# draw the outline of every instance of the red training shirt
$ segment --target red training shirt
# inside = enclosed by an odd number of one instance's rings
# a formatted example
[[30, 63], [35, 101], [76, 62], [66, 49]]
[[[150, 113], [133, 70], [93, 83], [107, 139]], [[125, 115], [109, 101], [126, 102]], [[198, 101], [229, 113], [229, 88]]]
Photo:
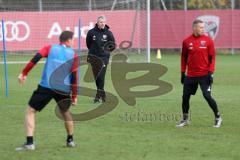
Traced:
[[204, 35], [197, 37], [192, 34], [192, 35], [187, 38], [183, 41], [182, 47], [181, 66], [181, 72], [186, 72], [187, 69], [187, 76], [192, 77], [197, 77], [204, 76], [208, 74], [208, 72], [212, 72], [213, 73], [215, 69], [215, 54], [216, 56], [213, 40], [209, 37], [205, 35]]

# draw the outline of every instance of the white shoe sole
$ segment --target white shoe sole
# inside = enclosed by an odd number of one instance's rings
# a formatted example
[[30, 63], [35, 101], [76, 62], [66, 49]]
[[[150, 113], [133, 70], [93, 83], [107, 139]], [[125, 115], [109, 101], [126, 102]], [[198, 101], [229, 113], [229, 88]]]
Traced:
[[219, 120], [219, 124], [217, 125], [212, 126], [215, 128], [220, 128], [222, 124], [222, 120], [223, 119]]
[[35, 150], [35, 146], [34, 145], [28, 146], [24, 145], [24, 146], [16, 148], [15, 151], [19, 152], [22, 151], [31, 151]]

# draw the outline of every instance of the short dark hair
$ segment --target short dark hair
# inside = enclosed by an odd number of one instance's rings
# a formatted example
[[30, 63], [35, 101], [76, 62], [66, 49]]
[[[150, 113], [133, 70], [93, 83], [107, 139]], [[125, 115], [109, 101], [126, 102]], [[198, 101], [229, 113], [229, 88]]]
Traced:
[[71, 31], [63, 31], [60, 36], [59, 39], [60, 42], [65, 42], [70, 39], [74, 39], [73, 38], [74, 33]]
[[193, 21], [192, 25], [193, 27], [198, 24], [200, 23], [204, 23], [202, 20], [198, 19], [197, 19]]

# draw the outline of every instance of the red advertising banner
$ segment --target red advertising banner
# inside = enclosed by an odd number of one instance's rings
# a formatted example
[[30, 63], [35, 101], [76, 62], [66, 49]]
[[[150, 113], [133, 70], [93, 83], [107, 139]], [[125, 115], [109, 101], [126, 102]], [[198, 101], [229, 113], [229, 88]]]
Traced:
[[[146, 12], [124, 11], [75, 11], [73, 12], [2, 12], [0, 17], [4, 19], [5, 23], [5, 33], [7, 50], [11, 51], [26, 50], [37, 50], [46, 45], [51, 44], [58, 43], [58, 37], [63, 30], [69, 30], [74, 31], [76, 40], [74, 48], [78, 48], [79, 22], [79, 18], [81, 18], [81, 49], [86, 49], [85, 38], [88, 30], [94, 27], [97, 16], [104, 14], [107, 18], [107, 22], [116, 39], [117, 45], [118, 45], [123, 41], [132, 41], [133, 48], [146, 48]], [[192, 21], [197, 18], [202, 19], [206, 24], [206, 29], [209, 34], [214, 40], [217, 48], [240, 48], [240, 11], [236, 10], [232, 11], [228, 10], [220, 10], [216, 11], [151, 11], [151, 48], [180, 48], [182, 41], [186, 36], [190, 35], [192, 31], [191, 26]], [[0, 41], [2, 41], [2, 25], [0, 25]], [[2, 50], [2, 45], [0, 45], [0, 50]]]
[[[104, 14], [107, 18], [107, 22], [115, 36], [117, 45], [123, 40], [131, 41], [131, 37], [135, 18], [135, 11], [115, 11], [113, 12], [109, 11], [105, 12], [91, 11], [80, 11], [78, 12], [17, 12], [5, 12], [1, 13], [1, 17], [5, 20], [5, 35], [7, 50], [11, 51], [24, 50], [37, 50], [45, 45], [58, 43], [58, 38], [60, 34], [63, 30], [69, 30], [74, 31], [75, 43], [74, 48], [78, 48], [79, 22], [79, 17], [81, 20], [81, 49], [86, 49], [85, 39], [87, 34], [88, 30], [94, 27], [96, 20], [98, 16]], [[138, 36], [139, 32], [135, 30], [134, 34], [133, 41], [138, 40], [140, 36]], [[0, 41], [2, 41], [1, 24], [0, 26]], [[2, 45], [0, 45], [0, 50], [2, 50]], [[136, 28], [139, 25], [135, 25]], [[136, 49], [138, 47], [135, 45]]]
[[177, 48], [181, 47], [182, 40], [192, 33], [192, 24], [193, 20], [197, 18], [203, 20], [205, 23], [205, 29], [208, 33], [214, 40], [216, 48], [240, 48], [240, 10], [219, 10], [213, 11], [205, 10], [203, 11], [152, 11], [151, 16], [152, 17], [151, 22], [151, 48]]

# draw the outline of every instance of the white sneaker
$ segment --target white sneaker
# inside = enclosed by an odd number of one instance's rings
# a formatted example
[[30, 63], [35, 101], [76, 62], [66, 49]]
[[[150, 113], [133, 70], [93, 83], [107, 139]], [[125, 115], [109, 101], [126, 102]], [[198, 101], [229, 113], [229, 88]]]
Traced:
[[175, 126], [178, 127], [183, 127], [189, 125], [191, 123], [187, 120], [182, 120]]
[[15, 149], [15, 151], [24, 151], [31, 150], [29, 151], [35, 150], [35, 145], [33, 144], [29, 145], [26, 144], [22, 145], [22, 146]]
[[213, 127], [216, 128], [220, 128], [222, 123], [222, 118], [220, 116], [219, 118], [215, 118], [215, 123]]
[[69, 141], [71, 142], [67, 142], [66, 146], [70, 148], [72, 148], [76, 146], [74, 142], [75, 141]]

